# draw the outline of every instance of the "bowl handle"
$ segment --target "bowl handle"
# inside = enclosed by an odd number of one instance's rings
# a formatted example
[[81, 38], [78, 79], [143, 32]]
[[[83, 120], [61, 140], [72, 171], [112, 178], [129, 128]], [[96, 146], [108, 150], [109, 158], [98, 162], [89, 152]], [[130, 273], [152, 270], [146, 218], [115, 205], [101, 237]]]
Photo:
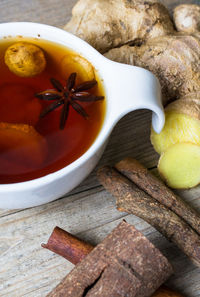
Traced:
[[164, 125], [165, 117], [161, 99], [161, 88], [158, 79], [149, 71], [139, 67], [123, 64], [107, 60], [107, 64], [104, 70], [105, 70], [104, 76], [108, 83], [107, 92], [111, 103], [110, 108], [110, 116], [113, 117], [113, 121], [116, 121], [131, 111], [139, 109], [149, 109], [153, 112], [152, 117], [152, 125], [154, 130], [158, 133], [160, 133]]

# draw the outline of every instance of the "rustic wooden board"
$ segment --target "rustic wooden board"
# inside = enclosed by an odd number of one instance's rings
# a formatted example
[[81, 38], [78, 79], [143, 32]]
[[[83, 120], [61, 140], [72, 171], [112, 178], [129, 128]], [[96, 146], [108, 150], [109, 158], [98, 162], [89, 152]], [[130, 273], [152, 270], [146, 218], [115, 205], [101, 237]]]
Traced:
[[[200, 269], [196, 268], [174, 245], [170, 243], [154, 229], [145, 222], [134, 216], [118, 212], [115, 208], [115, 199], [100, 186], [95, 176], [96, 168], [85, 181], [71, 193], [56, 201], [46, 205], [25, 210], [0, 210], [0, 297], [34, 297], [45, 296], [74, 266], [64, 259], [40, 247], [41, 243], [46, 242], [53, 228], [57, 225], [69, 231], [94, 244], [100, 242], [119, 222], [123, 218], [135, 225], [140, 230], [169, 258], [175, 269], [175, 274], [168, 282], [169, 286], [178, 290], [189, 297], [200, 297]], [[104, 164], [113, 164], [128, 155], [136, 158], [149, 168], [155, 168], [158, 156], [154, 151], [150, 143], [149, 138], [151, 115], [149, 111], [136, 111], [123, 118], [114, 129], [107, 147], [98, 167]], [[0, 0], [0, 22], [15, 21], [29, 21], [45, 23], [61, 27], [69, 20], [72, 8], [76, 0]], [[200, 211], [200, 187], [187, 191], [179, 191], [180, 195]], [[184, 2], [180, 0], [162, 0], [172, 11], [174, 6]], [[199, 0], [194, 1], [184, 1], [188, 3], [199, 3]]]
[[125, 217], [128, 222], [133, 224], [147, 236], [167, 256], [174, 266], [175, 274], [169, 281], [170, 287], [175, 288], [189, 296], [199, 296], [200, 291], [199, 274], [200, 270], [192, 265], [190, 261], [173, 245], [146, 223], [134, 216], [128, 215], [118, 212], [115, 208], [115, 203], [114, 198], [100, 187], [95, 188], [73, 195], [46, 205], [26, 210], [19, 211], [15, 213], [1, 217], [0, 233], [1, 235], [0, 252], [0, 296], [28, 296], [30, 297], [43, 296], [59, 282], [65, 274], [71, 270], [72, 265], [60, 257], [40, 247], [41, 243], [46, 241], [54, 226], [57, 225], [65, 229], [94, 244], [100, 242], [120, 220]]
[[161, 0], [162, 3], [167, 6], [171, 13], [173, 11], [174, 7], [180, 4], [199, 4], [199, 0], [184, 0], [186, 1], [180, 0]]

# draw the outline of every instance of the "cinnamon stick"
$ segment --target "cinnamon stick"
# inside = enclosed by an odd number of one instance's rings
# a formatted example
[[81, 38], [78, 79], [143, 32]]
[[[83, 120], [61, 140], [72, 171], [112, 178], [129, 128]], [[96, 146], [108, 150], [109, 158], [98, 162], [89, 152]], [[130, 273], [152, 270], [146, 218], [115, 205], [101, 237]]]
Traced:
[[48, 244], [42, 244], [42, 247], [51, 250], [51, 251], [56, 253], [65, 258], [69, 261], [75, 265], [81, 261], [87, 255], [92, 251], [93, 247], [93, 246], [85, 242], [81, 241], [77, 238], [66, 231], [58, 227], [55, 227], [47, 243]]
[[[46, 248], [56, 253], [59, 250], [58, 254], [67, 259], [74, 264], [75, 263], [77, 263], [83, 259], [86, 255], [90, 253], [90, 249], [95, 247], [91, 245], [69, 233], [63, 230], [58, 227], [55, 227], [48, 241], [48, 244], [42, 244], [42, 247]], [[162, 286], [151, 296], [154, 297], [183, 297], [182, 295], [164, 286]], [[73, 252], [74, 248], [75, 250], [79, 249], [81, 253]], [[54, 247], [59, 246], [59, 249]], [[62, 239], [59, 238], [61, 235]], [[71, 244], [73, 241], [73, 245]], [[71, 256], [73, 253], [73, 257]]]
[[74, 268], [52, 292], [47, 295], [49, 297], [85, 297], [83, 296], [92, 297], [122, 297], [126, 296], [135, 297], [146, 297], [151, 295], [172, 273], [172, 268], [167, 260], [153, 244], [148, 241], [148, 239], [132, 226], [123, 221], [97, 246]]
[[115, 168], [125, 176], [135, 183], [139, 187], [162, 204], [166, 206], [187, 222], [200, 236], [200, 215], [190, 206], [182, 200], [179, 196], [174, 193], [160, 180], [156, 177], [146, 168], [140, 163], [136, 160], [132, 158], [126, 158], [121, 161], [115, 165]]
[[152, 296], [153, 297], [182, 297], [184, 296], [179, 293], [175, 291], [170, 289], [170, 288], [163, 286], [159, 288]]
[[105, 166], [98, 171], [98, 177], [103, 186], [113, 195], [116, 197], [116, 202], [118, 210], [127, 212], [135, 215], [143, 219], [153, 226], [171, 241], [175, 243], [196, 265], [200, 267], [200, 238], [198, 234], [187, 224], [179, 217], [173, 212], [165, 206], [161, 204], [149, 195], [139, 188], [132, 182], [115, 170], [107, 166]]

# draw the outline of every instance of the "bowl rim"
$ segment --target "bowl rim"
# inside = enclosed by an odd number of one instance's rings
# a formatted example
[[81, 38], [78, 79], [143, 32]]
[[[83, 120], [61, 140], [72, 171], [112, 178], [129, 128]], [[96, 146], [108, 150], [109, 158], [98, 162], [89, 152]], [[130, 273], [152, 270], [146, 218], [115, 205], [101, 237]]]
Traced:
[[[37, 188], [39, 186], [44, 186], [59, 179], [68, 174], [72, 172], [82, 165], [91, 158], [94, 153], [104, 144], [105, 140], [111, 131], [114, 124], [109, 127], [108, 122], [108, 101], [106, 100], [106, 103], [104, 119], [99, 132], [90, 147], [78, 158], [71, 163], [60, 169], [56, 171], [40, 177], [31, 180], [20, 182], [4, 184], [0, 184], [0, 192], [16, 192], [24, 190]], [[108, 60], [101, 55], [101, 54], [90, 45], [86, 42], [78, 37], [62, 29], [52, 26], [44, 24], [32, 22], [8, 22], [0, 24], [0, 40], [5, 37], [9, 37], [10, 38], [18, 36], [34, 38], [36, 37], [33, 33], [37, 32], [37, 38], [50, 41], [37, 30], [40, 30], [49, 32], [52, 31], [51, 36], [55, 33], [69, 37], [70, 41], [82, 44], [80, 54], [87, 59], [87, 55], [83, 53], [83, 49], [88, 51], [92, 56], [96, 57], [101, 60]], [[5, 34], [1, 35], [1, 30], [3, 26], [13, 28], [13, 31], [19, 30], [23, 31], [16, 34], [10, 35]], [[107, 98], [108, 94], [107, 93], [106, 83], [104, 81], [99, 69], [96, 69], [99, 75], [102, 80], [105, 96]], [[24, 34], [22, 33], [30, 29], [30, 36]], [[55, 41], [49, 40], [52, 42], [59, 43], [55, 36]], [[72, 47], [71, 48], [76, 52], [78, 51]], [[71, 47], [68, 46], [66, 41], [66, 47]], [[91, 62], [94, 67], [95, 63]], [[40, 36], [39, 38], [38, 33]], [[100, 65], [100, 63], [97, 64]]]

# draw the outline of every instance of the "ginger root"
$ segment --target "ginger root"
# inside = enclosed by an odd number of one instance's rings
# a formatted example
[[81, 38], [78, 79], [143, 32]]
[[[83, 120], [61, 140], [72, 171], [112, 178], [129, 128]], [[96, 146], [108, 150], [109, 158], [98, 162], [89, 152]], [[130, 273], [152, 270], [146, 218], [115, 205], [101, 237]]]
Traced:
[[8, 67], [10, 70], [12, 72], [18, 76], [23, 77], [33, 77], [41, 73], [44, 69], [46, 65], [46, 60], [43, 51], [37, 46], [33, 44], [26, 42], [17, 42], [8, 47], [5, 54], [5, 62]]
[[180, 31], [189, 33], [193, 33], [200, 30], [200, 7], [199, 5], [191, 4], [184, 4], [177, 6], [174, 11], [174, 16], [173, 14], [175, 24], [177, 31]]
[[195, 153], [200, 147], [200, 91], [186, 96], [169, 104], [165, 109], [166, 120], [165, 125], [160, 134], [157, 134], [152, 128], [151, 133], [151, 141], [156, 151], [161, 155], [158, 166], [159, 171], [161, 175], [167, 183], [167, 184], [173, 188], [182, 188], [180, 189], [195, 187], [200, 181], [200, 176], [195, 164], [200, 164], [200, 155]]
[[159, 160], [158, 167], [159, 172], [169, 186], [173, 188], [179, 189], [183, 189], [190, 188], [194, 187], [200, 183], [200, 146], [193, 143], [185, 142], [177, 143], [169, 147], [161, 156]]
[[154, 37], [168, 34], [173, 32], [173, 26], [168, 12], [164, 5], [163, 5], [157, 0], [134, 0], [130, 1], [124, 0], [79, 0], [72, 10], [72, 18], [64, 28], [66, 30], [85, 40], [102, 53], [104, 53], [110, 49], [124, 44], [147, 40]]
[[160, 134], [157, 134], [152, 128], [151, 133], [151, 141], [156, 151], [161, 155], [158, 166], [159, 171], [161, 175], [170, 187], [175, 188], [182, 188], [180, 189], [195, 187], [200, 181], [199, 169], [195, 165], [199, 166], [200, 162], [200, 156], [198, 152], [200, 149], [200, 93], [192, 94], [193, 93], [173, 102], [165, 108], [166, 121], [164, 127]]
[[200, 99], [179, 99], [169, 104], [165, 110], [165, 114], [166, 118], [165, 121], [165, 125], [163, 129], [160, 134], [157, 134], [152, 128], [151, 133], [151, 141], [153, 146], [156, 151], [160, 154], [164, 152], [172, 145], [176, 143], [185, 142], [191, 142], [200, 145]]
[[139, 66], [145, 68], [153, 72], [159, 79], [162, 88], [163, 102], [164, 106], [169, 100], [179, 98], [193, 92], [200, 91], [200, 34], [191, 35], [179, 34], [177, 33], [173, 35], [158, 37], [150, 39], [144, 44], [140, 46], [133, 46], [125, 45], [119, 48], [113, 49], [106, 53], [105, 56], [110, 59], [119, 62]]
[[[159, 135], [152, 131], [151, 136], [152, 143], [156, 151], [162, 155], [159, 164], [163, 164], [166, 158], [173, 168], [177, 168], [176, 174], [185, 170], [185, 164], [190, 163], [192, 156], [189, 156], [189, 151], [183, 153], [185, 160], [181, 156], [179, 161], [174, 157], [173, 152], [179, 153], [179, 146], [183, 143], [187, 143], [186, 148], [190, 145], [198, 150], [200, 146], [200, 41], [199, 14], [200, 6], [196, 5], [182, 5], [177, 7], [174, 12], [174, 25], [171, 20], [168, 11], [159, 1], [153, 0], [146, 1], [142, 0], [79, 0], [73, 10], [73, 15], [71, 20], [64, 28], [87, 41], [108, 58], [115, 61], [127, 64], [143, 67], [153, 72], [158, 78], [162, 87], [163, 103], [166, 106], [169, 102], [173, 102], [166, 109], [166, 123], [164, 129]], [[189, 185], [185, 183], [185, 177], [181, 174], [177, 184], [170, 181], [169, 171], [160, 170], [162, 174], [171, 186], [181, 188], [195, 186], [198, 178], [193, 182], [189, 179]], [[192, 178], [199, 172], [193, 172], [192, 166], [188, 166], [187, 169]], [[196, 154], [197, 163], [199, 165], [200, 155]], [[192, 26], [185, 26], [189, 19]], [[184, 180], [181, 185], [181, 178]]]
[[72, 18], [64, 28], [85, 40], [111, 60], [127, 64], [143, 67], [153, 72], [159, 79], [162, 89], [164, 106], [170, 100], [179, 98], [186, 95], [191, 92], [195, 92], [200, 90], [200, 34], [199, 31], [192, 35], [176, 32], [167, 10], [163, 4], [156, 0], [151, 0], [147, 1], [141, 0], [133, 0], [129, 1], [125, 0], [110, 0], [106, 1], [98, 0], [79, 0], [73, 9], [72, 14]]

